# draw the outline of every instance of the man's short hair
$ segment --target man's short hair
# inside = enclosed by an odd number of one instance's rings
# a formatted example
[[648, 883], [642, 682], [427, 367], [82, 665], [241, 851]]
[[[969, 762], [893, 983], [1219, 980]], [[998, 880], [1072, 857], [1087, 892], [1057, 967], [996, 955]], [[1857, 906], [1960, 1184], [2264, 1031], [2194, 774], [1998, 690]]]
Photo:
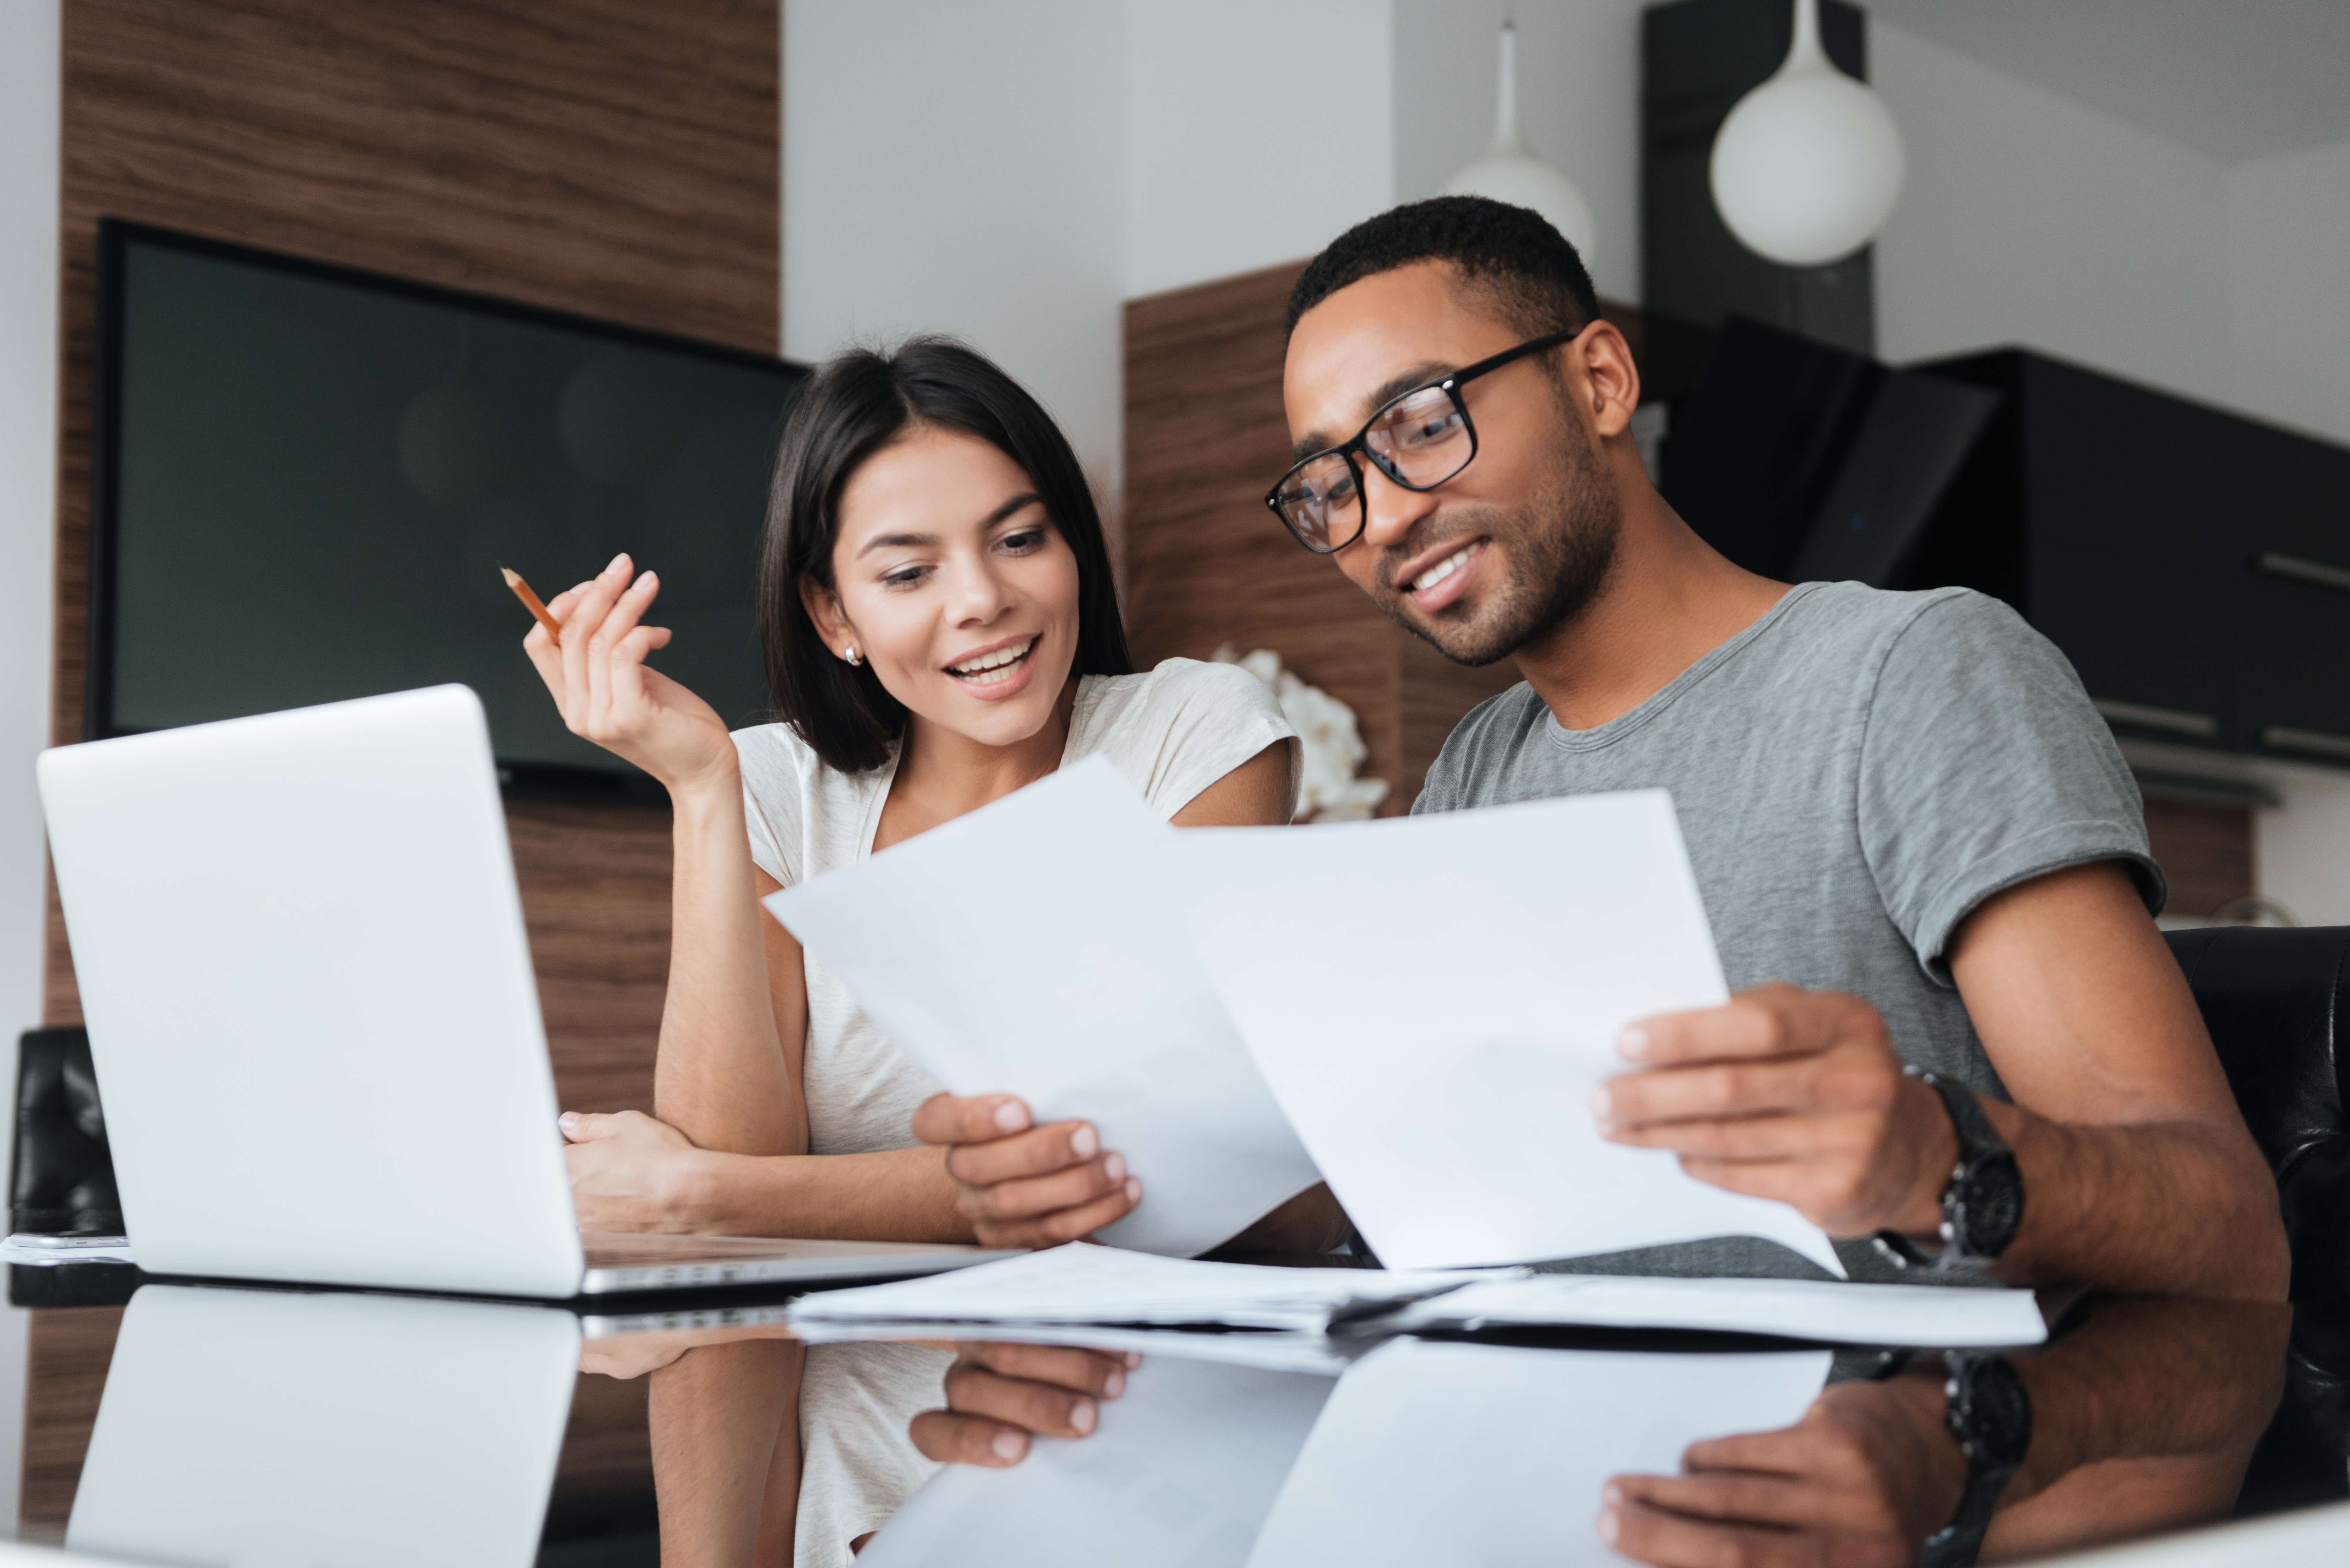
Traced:
[[1503, 319], [1528, 338], [1579, 330], [1598, 317], [1600, 308], [1587, 271], [1573, 245], [1537, 212], [1480, 196], [1440, 196], [1392, 208], [1348, 229], [1309, 263], [1292, 289], [1286, 308], [1285, 338], [1305, 313], [1338, 291], [1365, 278], [1423, 261], [1451, 262], [1471, 288], [1485, 296]]

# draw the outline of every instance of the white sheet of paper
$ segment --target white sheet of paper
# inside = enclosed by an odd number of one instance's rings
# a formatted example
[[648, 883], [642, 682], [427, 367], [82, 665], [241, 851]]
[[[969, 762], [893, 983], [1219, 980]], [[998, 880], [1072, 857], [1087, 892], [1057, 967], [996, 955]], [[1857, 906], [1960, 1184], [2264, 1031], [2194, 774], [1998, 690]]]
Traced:
[[939, 1472], [895, 1514], [858, 1557], [859, 1568], [900, 1568], [933, 1564], [967, 1568], [1242, 1568], [1282, 1483], [1334, 1386], [1330, 1376], [1181, 1359], [1148, 1360], [1131, 1375], [1124, 1396], [1102, 1406], [1099, 1428], [1087, 1440], [1035, 1439], [1027, 1459], [1009, 1471], [952, 1465]]
[[1167, 850], [1201, 958], [1266, 1080], [1346, 1210], [1384, 1262], [1407, 1269], [1542, 1261], [1725, 1235], [1763, 1236], [1843, 1274], [1828, 1239], [1788, 1205], [1731, 1193], [1685, 1176], [1670, 1153], [1617, 1146], [1599, 1137], [1589, 1098], [1600, 1081], [1627, 1067], [1613, 1047], [1623, 1026], [1644, 1015], [1720, 1004], [1729, 995], [1669, 794], [1653, 789], [1303, 830], [1202, 829], [1169, 836]]
[[1292, 1468], [1249, 1561], [1264, 1568], [1484, 1565], [1497, 1563], [1620, 1564], [1595, 1528], [1606, 1479], [1622, 1472], [1679, 1474], [1682, 1450], [1700, 1438], [1781, 1428], [1797, 1421], [1825, 1383], [1828, 1352], [1710, 1355], [1583, 1352], [1397, 1339], [1347, 1371]]
[[889, 1037], [955, 1094], [1017, 1093], [1040, 1119], [1087, 1118], [1145, 1187], [1137, 1210], [1099, 1233], [1114, 1245], [1186, 1258], [1223, 1241], [1320, 1178], [1219, 1002], [1170, 900], [1155, 894], [1164, 872], [1159, 848], [1176, 832], [1156, 818], [1107, 760], [1096, 756], [899, 846], [768, 898], [767, 908], [845, 984]]
[[1680, 1278], [1544, 1273], [1475, 1283], [1410, 1303], [1368, 1325], [1388, 1332], [1489, 1326], [1572, 1326], [1674, 1329], [1770, 1334], [1833, 1343], [1943, 1347], [2010, 1346], [2041, 1344], [2047, 1337], [2044, 1320], [2032, 1291], [1775, 1279]]
[[794, 1324], [832, 1322], [1213, 1324], [1232, 1327], [1318, 1331], [1365, 1308], [1404, 1303], [1493, 1275], [1486, 1272], [1274, 1267], [1167, 1258], [1084, 1243], [1072, 1243], [1024, 1256], [890, 1283], [810, 1293], [790, 1303], [786, 1316]]

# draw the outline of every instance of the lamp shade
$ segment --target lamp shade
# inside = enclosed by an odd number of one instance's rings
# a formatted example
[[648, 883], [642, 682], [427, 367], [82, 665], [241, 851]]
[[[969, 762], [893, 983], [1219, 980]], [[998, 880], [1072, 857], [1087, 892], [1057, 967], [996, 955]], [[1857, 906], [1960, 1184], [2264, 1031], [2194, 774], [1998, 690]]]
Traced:
[[1866, 85], [1837, 70], [1820, 46], [1818, 0], [1796, 0], [1794, 42], [1779, 71], [1741, 100], [1723, 121], [1709, 163], [1712, 193], [1724, 222], [1740, 242], [1769, 260], [1794, 266], [1814, 266], [1838, 260], [1867, 243], [1881, 228], [1898, 198], [1905, 172], [1905, 153], [1898, 126], [1882, 99]]
[[1534, 210], [1553, 224], [1588, 262], [1597, 228], [1588, 200], [1564, 172], [1535, 156], [1526, 147], [1518, 126], [1514, 25], [1506, 22], [1501, 30], [1499, 85], [1495, 135], [1485, 152], [1454, 174], [1440, 189], [1443, 195], [1476, 195]]

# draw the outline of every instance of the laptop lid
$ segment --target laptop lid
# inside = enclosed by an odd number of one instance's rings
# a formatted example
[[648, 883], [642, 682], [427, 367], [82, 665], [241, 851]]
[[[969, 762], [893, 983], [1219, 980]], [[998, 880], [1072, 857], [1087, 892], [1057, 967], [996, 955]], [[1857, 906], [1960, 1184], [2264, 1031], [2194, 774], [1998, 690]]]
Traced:
[[130, 1237], [141, 1265], [157, 1272], [567, 1297], [583, 1271], [537, 999], [484, 716], [472, 691], [453, 685], [55, 749], [39, 758], [39, 787]]
[[581, 1329], [570, 1313], [555, 1308], [413, 1298], [147, 1285], [130, 1303], [114, 1352], [66, 1533], [68, 1548], [148, 1563], [527, 1567], [536, 1556], [577, 1375]]

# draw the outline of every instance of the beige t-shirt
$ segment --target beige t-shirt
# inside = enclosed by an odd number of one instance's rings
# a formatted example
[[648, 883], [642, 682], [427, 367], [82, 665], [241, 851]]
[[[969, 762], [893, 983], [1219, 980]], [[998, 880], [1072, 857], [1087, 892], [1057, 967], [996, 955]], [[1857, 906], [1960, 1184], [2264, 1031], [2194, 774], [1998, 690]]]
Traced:
[[[917, 1412], [940, 1407], [949, 1354], [910, 1345], [814, 1346], [807, 1356], [799, 1405], [805, 1458], [795, 1552], [799, 1568], [839, 1568], [850, 1563], [849, 1541], [879, 1526], [935, 1468], [912, 1449], [906, 1427]], [[1239, 667], [1173, 658], [1145, 673], [1080, 678], [1062, 765], [1097, 753], [1109, 760], [1162, 818], [1170, 818], [1207, 787], [1266, 748], [1286, 740], [1291, 750], [1292, 808], [1299, 773], [1296, 738], [1274, 700], [1256, 678]], [[775, 723], [736, 732], [753, 859], [785, 887], [868, 856], [896, 769], [896, 758], [869, 773], [850, 775], [824, 765], [787, 725]], [[942, 1085], [890, 1044], [842, 985], [811, 956], [804, 961], [808, 1012], [803, 1070], [812, 1154], [869, 1152], [910, 1147], [912, 1112]]]

